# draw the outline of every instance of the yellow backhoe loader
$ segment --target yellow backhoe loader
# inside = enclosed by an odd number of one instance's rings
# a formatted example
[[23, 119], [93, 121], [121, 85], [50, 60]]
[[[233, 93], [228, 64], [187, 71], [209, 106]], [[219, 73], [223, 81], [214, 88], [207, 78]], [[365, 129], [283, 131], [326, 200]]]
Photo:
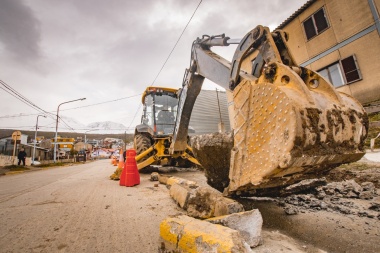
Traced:
[[[200, 165], [198, 161], [192, 156], [192, 150], [188, 145], [182, 150], [173, 154], [169, 153], [175, 122], [175, 118], [177, 114], [178, 104], [178, 90], [176, 89], [160, 87], [148, 87], [143, 94], [142, 98], [143, 110], [143, 114], [141, 120], [141, 124], [137, 125], [135, 129], [134, 140], [134, 147], [137, 153], [136, 160], [138, 169], [140, 170], [151, 165], [163, 165], [186, 167]], [[192, 131], [191, 127], [189, 131]]]
[[[188, 149], [188, 127], [192, 109], [205, 77], [226, 89], [229, 94], [229, 102], [231, 110], [234, 139], [234, 147], [227, 156], [231, 156], [229, 174], [224, 176], [230, 181], [224, 192], [226, 196], [246, 195], [254, 195], [262, 191], [268, 191], [286, 186], [306, 178], [317, 177], [323, 172], [341, 164], [359, 160], [364, 154], [364, 141], [367, 135], [368, 125], [368, 118], [360, 103], [349, 95], [336, 91], [332, 85], [318, 73], [297, 65], [287, 45], [288, 33], [278, 30], [271, 33], [267, 27], [257, 26], [237, 42], [224, 35], [212, 36], [204, 36], [195, 40], [192, 47], [190, 68], [186, 70], [179, 100], [173, 137], [169, 149], [171, 155], [181, 154]], [[231, 44], [238, 44], [231, 62], [211, 51], [211, 46], [227, 46]]]

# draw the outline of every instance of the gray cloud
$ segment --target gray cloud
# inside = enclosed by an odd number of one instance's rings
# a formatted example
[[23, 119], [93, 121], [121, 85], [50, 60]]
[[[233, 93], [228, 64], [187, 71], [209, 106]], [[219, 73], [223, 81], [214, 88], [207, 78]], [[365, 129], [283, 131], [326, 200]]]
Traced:
[[39, 26], [39, 21], [35, 17], [32, 9], [21, 2], [23, 1], [4, 0], [0, 0], [0, 40], [5, 49], [5, 52], [11, 54], [18, 62], [27, 61], [36, 61], [41, 57], [41, 53], [39, 45], [41, 37]]
[[[147, 86], [151, 85], [197, 5], [199, 0], [141, 0], [137, 1], [115, 0], [23, 0], [0, 0], [0, 64], [2, 71], [0, 78], [19, 91], [42, 108], [54, 111], [59, 103], [81, 97], [87, 97], [86, 101], [65, 105], [62, 109], [91, 104], [142, 93]], [[232, 1], [228, 0], [204, 0], [154, 85], [180, 88], [185, 68], [189, 65], [190, 50], [193, 40], [204, 34], [213, 35], [223, 33], [234, 38], [240, 38], [257, 25], [279, 25], [307, 0], [282, 1], [278, 0], [267, 1], [249, 0]], [[65, 116], [75, 118], [85, 124], [97, 121], [116, 121], [127, 126], [137, 124], [139, 117], [130, 123], [140, 104], [140, 96], [112, 103], [61, 112]], [[9, 114], [26, 113], [33, 110], [19, 103], [0, 90], [0, 111]]]

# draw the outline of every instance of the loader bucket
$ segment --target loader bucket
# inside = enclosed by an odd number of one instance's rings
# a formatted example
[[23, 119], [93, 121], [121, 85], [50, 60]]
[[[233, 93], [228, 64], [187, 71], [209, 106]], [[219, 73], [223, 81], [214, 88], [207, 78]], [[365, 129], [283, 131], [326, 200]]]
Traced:
[[314, 72], [303, 68], [291, 68], [281, 63], [270, 63], [258, 80], [242, 79], [233, 92], [234, 99], [234, 147], [231, 153], [231, 160], [229, 176], [230, 181], [229, 185], [225, 190], [225, 195], [259, 195], [308, 178], [315, 178], [320, 174], [343, 163], [358, 161], [364, 154], [364, 141], [367, 135], [368, 125], [368, 118], [360, 103], [347, 94], [337, 92], [325, 79]]

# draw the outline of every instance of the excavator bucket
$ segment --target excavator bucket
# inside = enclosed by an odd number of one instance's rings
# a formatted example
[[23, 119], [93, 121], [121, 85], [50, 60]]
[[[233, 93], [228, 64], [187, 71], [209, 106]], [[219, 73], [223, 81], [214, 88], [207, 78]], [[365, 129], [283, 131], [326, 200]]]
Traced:
[[[239, 41], [231, 63], [209, 49], [214, 46], [227, 46], [236, 42], [223, 34], [215, 36], [204, 35], [192, 43], [192, 58], [190, 67], [186, 72], [183, 84], [184, 88], [179, 101], [179, 107], [173, 139], [170, 149], [171, 153], [179, 152], [185, 148], [187, 129], [193, 102], [204, 78], [209, 79], [232, 93], [228, 102], [234, 106], [232, 114], [234, 139], [230, 159], [228, 175], [226, 169], [216, 171], [215, 166], [202, 160], [213, 157], [215, 149], [200, 146], [195, 148], [195, 152], [213, 152], [209, 154], [202, 154], [199, 160], [205, 170], [208, 183], [218, 189], [223, 189], [226, 196], [265, 195], [275, 195], [285, 186], [306, 179], [319, 177], [323, 173], [341, 164], [359, 160], [364, 154], [364, 143], [368, 129], [368, 118], [361, 104], [349, 95], [336, 91], [333, 86], [317, 73], [303, 67], [299, 67], [287, 45], [289, 34], [280, 30], [270, 31], [268, 27], [258, 26], [249, 32]], [[219, 148], [226, 146], [217, 141], [210, 141], [208, 145], [218, 142]]]
[[233, 91], [234, 111], [234, 147], [231, 153], [231, 162], [229, 174], [230, 184], [225, 190], [225, 195], [264, 195], [282, 187], [309, 178], [314, 178], [323, 172], [343, 163], [347, 163], [359, 160], [364, 154], [363, 144], [367, 134], [368, 126], [368, 118], [360, 103], [347, 94], [337, 92], [325, 79], [316, 73], [304, 68], [290, 67], [278, 62], [269, 64], [263, 74], [257, 79], [242, 79]]

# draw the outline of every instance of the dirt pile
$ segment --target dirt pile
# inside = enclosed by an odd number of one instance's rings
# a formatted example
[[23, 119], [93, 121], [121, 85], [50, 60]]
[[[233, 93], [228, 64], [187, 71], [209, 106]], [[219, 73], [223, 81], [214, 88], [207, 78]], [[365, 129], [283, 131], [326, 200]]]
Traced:
[[300, 212], [324, 210], [330, 212], [336, 212], [344, 214], [350, 214], [364, 217], [380, 219], [380, 198], [378, 194], [378, 190], [372, 182], [366, 182], [359, 184], [352, 180], [346, 180], [348, 181], [336, 182], [332, 182], [325, 185], [316, 187], [307, 194], [294, 194], [286, 197], [280, 200], [279, 203], [284, 209], [287, 214], [296, 214]]
[[224, 188], [228, 186], [229, 182], [230, 155], [233, 147], [233, 137], [231, 133], [227, 134], [217, 133], [211, 133], [213, 134], [208, 134], [193, 136], [191, 139], [191, 146], [193, 150], [194, 155], [197, 159], [202, 165], [209, 185], [222, 192]]

